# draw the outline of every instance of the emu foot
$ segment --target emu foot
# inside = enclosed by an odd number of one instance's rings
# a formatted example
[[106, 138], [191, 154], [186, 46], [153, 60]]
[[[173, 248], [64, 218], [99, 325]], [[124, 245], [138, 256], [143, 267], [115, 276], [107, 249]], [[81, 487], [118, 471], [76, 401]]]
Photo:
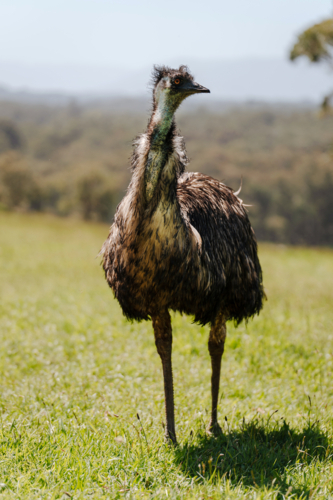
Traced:
[[174, 445], [174, 446], [178, 445], [177, 441], [176, 436], [170, 433], [171, 434], [169, 434], [165, 436], [166, 440], [167, 443], [170, 444]]
[[217, 421], [215, 422], [210, 422], [206, 430], [207, 434], [217, 437], [221, 436], [223, 433], [221, 428], [218, 422]]
[[165, 436], [166, 442], [169, 444], [176, 445], [178, 444], [177, 441], [175, 432], [167, 431], [166, 430]]
[[179, 444], [177, 442], [175, 429], [173, 426], [173, 430], [169, 430], [168, 428], [162, 420], [162, 427], [164, 428], [165, 434], [165, 439], [166, 443], [175, 445]]

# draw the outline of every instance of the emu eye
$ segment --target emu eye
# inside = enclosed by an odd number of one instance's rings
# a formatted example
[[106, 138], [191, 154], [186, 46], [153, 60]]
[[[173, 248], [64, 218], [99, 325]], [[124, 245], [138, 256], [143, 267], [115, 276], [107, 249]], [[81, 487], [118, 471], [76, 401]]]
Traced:
[[178, 78], [177, 77], [174, 81], [175, 84], [178, 85], [179, 85], [181, 80]]

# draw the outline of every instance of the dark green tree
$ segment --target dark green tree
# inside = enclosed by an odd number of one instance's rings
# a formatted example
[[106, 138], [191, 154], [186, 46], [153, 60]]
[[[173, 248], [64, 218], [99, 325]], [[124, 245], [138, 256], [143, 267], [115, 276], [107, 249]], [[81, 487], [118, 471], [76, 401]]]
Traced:
[[[290, 53], [290, 58], [292, 61], [301, 56], [305, 56], [313, 63], [324, 62], [333, 67], [333, 18], [329, 18], [321, 22], [310, 27], [300, 34]], [[328, 112], [330, 101], [333, 97], [333, 91], [324, 97], [322, 104], [322, 108], [324, 112]]]

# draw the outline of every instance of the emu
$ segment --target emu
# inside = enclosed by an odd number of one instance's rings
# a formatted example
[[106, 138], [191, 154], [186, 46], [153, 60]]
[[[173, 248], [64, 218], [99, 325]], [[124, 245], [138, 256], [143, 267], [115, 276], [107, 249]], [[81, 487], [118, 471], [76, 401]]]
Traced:
[[242, 201], [233, 190], [217, 180], [200, 173], [184, 173], [188, 161], [183, 139], [177, 132], [174, 119], [175, 112], [183, 100], [193, 94], [211, 92], [195, 82], [186, 65], [176, 69], [155, 66], [153, 73], [153, 108], [146, 132], [136, 139], [131, 162], [132, 178], [125, 196], [117, 209], [109, 235], [101, 250], [106, 280], [117, 298], [126, 317], [131, 320], [152, 320], [156, 347], [162, 362], [164, 382], [166, 424], [165, 429], [166, 438], [176, 443], [172, 364], [172, 330], [169, 309], [194, 316], [194, 321], [204, 325], [210, 323], [208, 346], [212, 365], [211, 388], [212, 403], [210, 420], [207, 431], [215, 435], [222, 433], [217, 418], [221, 363], [226, 336], [226, 322], [232, 320], [237, 324], [260, 312], [263, 304], [264, 295], [261, 269], [257, 254], [257, 242]]

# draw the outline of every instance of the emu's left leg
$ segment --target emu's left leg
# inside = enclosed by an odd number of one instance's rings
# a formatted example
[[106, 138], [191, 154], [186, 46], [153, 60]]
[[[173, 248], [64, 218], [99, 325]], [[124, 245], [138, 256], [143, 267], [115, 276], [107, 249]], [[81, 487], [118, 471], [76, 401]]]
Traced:
[[156, 348], [161, 359], [162, 363], [164, 383], [165, 401], [166, 426], [165, 431], [166, 438], [176, 444], [177, 442], [176, 438], [174, 414], [174, 401], [173, 384], [172, 363], [171, 359], [172, 349], [172, 336], [171, 319], [168, 310], [160, 311], [158, 315], [152, 315], [152, 320], [154, 331]]
[[222, 358], [226, 336], [226, 326], [224, 318], [220, 313], [211, 327], [208, 344], [208, 347], [211, 358], [212, 371], [211, 382], [212, 406], [210, 422], [207, 431], [215, 435], [219, 435], [222, 432], [217, 419], [217, 411], [219, 390], [221, 365]]

